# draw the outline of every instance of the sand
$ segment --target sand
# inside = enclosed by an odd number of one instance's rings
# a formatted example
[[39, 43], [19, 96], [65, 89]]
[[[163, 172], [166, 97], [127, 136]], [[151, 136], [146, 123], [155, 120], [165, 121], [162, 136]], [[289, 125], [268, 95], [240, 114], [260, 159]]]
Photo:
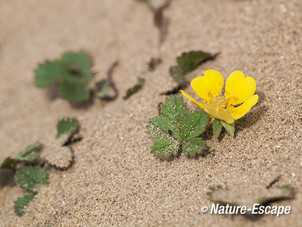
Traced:
[[[39, 186], [37, 198], [27, 207], [25, 215], [19, 218], [13, 211], [13, 201], [24, 193], [18, 186], [0, 188], [0, 226], [95, 226], [99, 225], [140, 226], [297, 226], [302, 225], [301, 171], [302, 167], [301, 149], [302, 81], [302, 0], [251, 1], [227, 0], [223, 1], [175, 0], [164, 13], [169, 19], [169, 31], [164, 43], [159, 46], [158, 31], [153, 24], [153, 18], [147, 7], [133, 0], [72, 1], [2, 0], [0, 8], [0, 124], [0, 160], [16, 154], [27, 145], [37, 140], [44, 142], [55, 136], [55, 124], [60, 117], [68, 115], [77, 117], [81, 124], [82, 141], [74, 145], [75, 163], [68, 171], [51, 170], [49, 186]], [[150, 153], [151, 142], [144, 130], [151, 117], [157, 115], [157, 104], [166, 98], [158, 94], [173, 87], [175, 83], [168, 75], [168, 68], [175, 63], [175, 57], [188, 50], [202, 50], [220, 54], [215, 61], [209, 61], [187, 76], [192, 79], [210, 68], [218, 70], [226, 77], [234, 70], [240, 70], [256, 79], [259, 102], [244, 119], [247, 123], [246, 127], [238, 127], [235, 139], [226, 134], [220, 141], [214, 138], [207, 139], [208, 146], [216, 150], [214, 154], [192, 160], [182, 156], [170, 162], [161, 162]], [[113, 77], [120, 95], [116, 101], [109, 103], [97, 101], [88, 109], [74, 109], [60, 98], [50, 103], [46, 96], [46, 91], [34, 86], [34, 71], [38, 64], [46, 59], [55, 59], [68, 50], [87, 50], [94, 60], [95, 81], [105, 78], [107, 70], [116, 59], [120, 62]], [[278, 205], [291, 205], [291, 214], [278, 217], [267, 215], [256, 221], [247, 220], [242, 216], [231, 216], [203, 214], [200, 210], [204, 204], [211, 205], [207, 192], [213, 187], [241, 188], [244, 192], [264, 187], [277, 176], [281, 176], [275, 187], [289, 183], [296, 191], [295, 199], [278, 203]], [[122, 98], [127, 89], [135, 84], [138, 76], [147, 79], [144, 88], [125, 102]], [[146, 72], [146, 64], [152, 57], [161, 57], [164, 62], [153, 72]], [[188, 87], [187, 92], [194, 96], [192, 89]], [[188, 102], [190, 109], [196, 108]]]

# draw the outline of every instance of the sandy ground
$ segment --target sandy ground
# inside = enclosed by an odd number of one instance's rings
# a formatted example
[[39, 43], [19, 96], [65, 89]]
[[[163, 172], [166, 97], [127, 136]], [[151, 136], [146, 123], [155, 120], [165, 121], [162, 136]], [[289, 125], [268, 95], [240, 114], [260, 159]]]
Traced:
[[[302, 162], [301, 156], [302, 74], [302, 0], [246, 1], [174, 0], [166, 13], [170, 20], [168, 37], [161, 46], [158, 42], [158, 30], [154, 27], [151, 13], [144, 5], [132, 0], [95, 0], [85, 1], [77, 0], [53, 1], [25, 0], [1, 0], [0, 7], [0, 160], [16, 154], [26, 146], [36, 140], [47, 141], [49, 137], [54, 136], [57, 119], [65, 115], [77, 116], [82, 126], [81, 133], [85, 139], [74, 146], [75, 154], [75, 164], [70, 170], [63, 172], [51, 170], [49, 186], [40, 186], [38, 196], [27, 208], [24, 217], [18, 217], [13, 210], [13, 201], [24, 193], [18, 186], [0, 188], [0, 226], [72, 226], [76, 224], [89, 226], [104, 225], [140, 226], [144, 225], [211, 226], [301, 226], [302, 200], [301, 192], [302, 180], [301, 176]], [[216, 60], [203, 65], [188, 76], [189, 80], [203, 74], [204, 70], [211, 68], [220, 71], [225, 77], [234, 70], [240, 70], [256, 79], [260, 101], [244, 119], [248, 127], [240, 127], [235, 140], [227, 135], [220, 141], [210, 137], [206, 144], [215, 149], [215, 155], [190, 160], [183, 156], [171, 162], [161, 162], [150, 153], [151, 142], [145, 132], [145, 128], [150, 118], [157, 114], [157, 104], [165, 99], [158, 94], [176, 85], [168, 75], [168, 68], [175, 63], [175, 57], [188, 50], [202, 50], [220, 54]], [[34, 86], [34, 70], [39, 62], [59, 57], [64, 51], [85, 49], [92, 55], [94, 62], [95, 80], [105, 79], [107, 70], [113, 61], [119, 58], [120, 64], [113, 75], [120, 95], [116, 102], [105, 104], [98, 101], [88, 110], [74, 110], [62, 99], [51, 102], [47, 99], [45, 91]], [[241, 188], [246, 191], [265, 186], [280, 174], [282, 179], [275, 186], [290, 184], [296, 191], [296, 199], [278, 204], [292, 206], [291, 215], [278, 217], [266, 216], [257, 221], [250, 221], [241, 216], [234, 217], [204, 214], [199, 211], [204, 204], [211, 205], [207, 193], [210, 187], [221, 186], [231, 188]], [[142, 91], [125, 101], [120, 97], [136, 82], [137, 76], [145, 77], [146, 83]], [[164, 62], [156, 71], [144, 73], [150, 57], [161, 57]], [[194, 94], [189, 87], [186, 92]]]

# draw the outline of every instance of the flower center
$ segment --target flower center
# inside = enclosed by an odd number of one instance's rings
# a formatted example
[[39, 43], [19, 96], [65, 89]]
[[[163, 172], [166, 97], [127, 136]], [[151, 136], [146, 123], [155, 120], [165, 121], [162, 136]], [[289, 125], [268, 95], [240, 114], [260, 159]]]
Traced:
[[225, 109], [226, 109], [227, 103], [227, 101], [225, 97], [221, 95], [219, 95], [213, 98], [214, 99], [209, 100], [209, 104], [211, 104], [211, 105], [216, 107], [219, 111], [221, 111]]

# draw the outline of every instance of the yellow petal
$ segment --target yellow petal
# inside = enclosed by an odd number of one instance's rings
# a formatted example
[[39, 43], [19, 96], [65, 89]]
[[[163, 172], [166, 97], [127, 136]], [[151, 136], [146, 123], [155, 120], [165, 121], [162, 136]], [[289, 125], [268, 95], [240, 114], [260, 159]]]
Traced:
[[226, 81], [225, 92], [224, 96], [225, 95], [226, 99], [228, 99], [229, 103], [235, 105], [240, 104], [244, 102], [248, 99], [255, 93], [256, 89], [256, 84], [255, 80], [251, 77], [247, 76], [246, 78], [244, 75], [241, 71], [233, 71], [229, 76]]
[[227, 122], [228, 123], [232, 123], [234, 122], [234, 118], [232, 116], [227, 110], [219, 111], [217, 107], [208, 104], [204, 104], [204, 108], [205, 112], [206, 112], [211, 116], [217, 119], [223, 120]]
[[224, 80], [222, 76], [218, 71], [212, 70], [208, 70], [204, 72], [204, 76], [201, 76], [196, 78], [191, 81], [191, 86], [197, 95], [207, 101], [212, 98], [216, 97], [217, 95], [221, 95], [221, 91], [223, 87], [224, 83]]
[[185, 97], [191, 100], [192, 101], [198, 106], [203, 109], [204, 108], [203, 104], [200, 103], [193, 98], [185, 92], [182, 90], [178, 91]]
[[253, 106], [257, 103], [258, 99], [258, 95], [254, 95], [247, 100], [241, 105], [239, 107], [233, 108], [230, 111], [233, 118], [237, 120], [238, 119], [244, 116], [251, 108]]

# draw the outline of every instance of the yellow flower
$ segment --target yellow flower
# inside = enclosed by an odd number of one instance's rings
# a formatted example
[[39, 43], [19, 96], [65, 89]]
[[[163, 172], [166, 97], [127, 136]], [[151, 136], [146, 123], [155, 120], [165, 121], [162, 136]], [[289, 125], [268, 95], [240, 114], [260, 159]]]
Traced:
[[242, 117], [257, 103], [258, 99], [258, 95], [254, 95], [256, 88], [256, 83], [253, 78], [248, 76], [246, 78], [241, 71], [235, 71], [230, 74], [226, 81], [225, 90], [224, 96], [220, 94], [224, 84], [224, 80], [222, 76], [218, 71], [212, 70], [208, 70], [204, 72], [204, 76], [200, 76], [196, 78], [191, 81], [191, 86], [197, 95], [202, 98], [202, 103], [200, 103], [194, 99], [189, 95], [182, 90], [180, 90], [181, 94], [187, 98], [193, 101], [196, 105], [205, 110], [208, 114], [214, 118], [226, 121], [228, 123], [232, 123], [236, 120]]

